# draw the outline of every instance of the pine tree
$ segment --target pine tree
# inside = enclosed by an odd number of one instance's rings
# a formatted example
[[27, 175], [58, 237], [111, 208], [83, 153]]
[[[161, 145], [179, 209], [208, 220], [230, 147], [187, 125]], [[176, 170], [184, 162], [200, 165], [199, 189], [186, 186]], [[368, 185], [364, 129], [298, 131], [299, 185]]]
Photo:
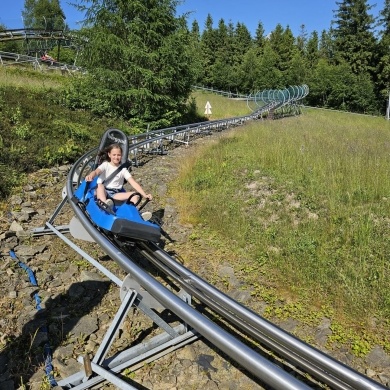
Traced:
[[265, 37], [264, 35], [265, 33], [263, 24], [260, 22], [259, 21], [255, 34], [254, 42], [256, 47], [260, 49], [259, 50], [261, 53], [263, 46], [264, 48], [265, 41]]
[[387, 36], [385, 35], [390, 35], [390, 0], [385, 0], [384, 7], [380, 12], [379, 23], [380, 26], [382, 27], [381, 32], [382, 37]]
[[301, 85], [306, 83], [308, 70], [307, 63], [303, 53], [299, 50], [295, 50], [292, 58], [291, 59], [288, 71], [284, 73], [285, 81], [285, 86], [292, 85]]
[[236, 73], [237, 77], [237, 82], [239, 86], [240, 91], [245, 94], [256, 93], [259, 89], [259, 78], [262, 71], [260, 67], [260, 58], [258, 54], [258, 48], [252, 47], [245, 53], [243, 57], [242, 62], [238, 68]]
[[192, 64], [194, 71], [194, 80], [195, 84], [202, 84], [204, 76], [204, 70], [202, 64], [203, 58], [201, 44], [201, 39], [200, 30], [198, 22], [195, 19], [192, 23], [192, 27], [190, 33], [190, 51], [192, 60]]
[[307, 32], [306, 28], [304, 24], [303, 23], [300, 27], [300, 31], [298, 36], [296, 40], [296, 45], [298, 49], [302, 54], [305, 52], [308, 39], [307, 36], [308, 35]]
[[135, 126], [144, 127], [149, 123], [151, 128], [162, 127], [177, 123], [185, 109], [185, 105], [190, 93], [193, 80], [190, 55], [190, 35], [184, 19], [176, 17], [176, 0], [134, 0], [130, 1], [114, 0], [105, 0], [104, 4], [99, 0], [92, 0], [92, 4], [86, 13], [87, 27], [84, 32], [88, 42], [83, 52], [83, 64], [88, 70], [88, 75], [75, 85], [70, 98], [70, 103], [77, 107], [86, 107], [101, 115], [121, 117], [129, 121]]
[[218, 28], [214, 31], [215, 41], [215, 48], [214, 53], [215, 61], [211, 69], [211, 82], [214, 87], [222, 90], [229, 91], [231, 86], [230, 79], [232, 72], [233, 61], [232, 54], [232, 47], [234, 28], [232, 24], [226, 25], [223, 18], [218, 21]]
[[218, 49], [218, 42], [216, 30], [213, 29], [213, 19], [209, 13], [205, 22], [205, 27], [201, 36], [202, 61], [202, 65], [204, 70], [204, 76], [203, 83], [207, 86], [213, 86], [212, 72], [212, 68], [216, 60], [215, 58], [215, 54]]
[[308, 65], [311, 68], [315, 66], [317, 64], [320, 57], [319, 48], [319, 40], [317, 31], [313, 31], [309, 38], [307, 42], [306, 49], [306, 57]]
[[373, 27], [375, 20], [369, 12], [373, 6], [368, 5], [367, 0], [344, 0], [336, 3], [339, 7], [335, 14], [336, 19], [332, 22], [335, 27], [332, 30], [335, 41], [337, 53], [337, 58], [344, 60], [350, 65], [354, 73], [367, 72], [372, 70], [373, 66], [373, 55], [375, 51], [376, 42], [373, 32]]
[[284, 88], [285, 84], [282, 73], [278, 67], [280, 60], [280, 56], [273, 48], [269, 39], [265, 43], [263, 50], [263, 54], [259, 60], [259, 68], [261, 71], [259, 75], [256, 83], [258, 90], [269, 89], [273, 89]]
[[234, 45], [239, 57], [242, 57], [252, 46], [253, 41], [250, 33], [247, 27], [242, 23], [237, 23], [236, 26], [234, 35], [235, 41]]
[[279, 23], [275, 29], [270, 35], [269, 42], [273, 50], [279, 57], [279, 61], [277, 65], [278, 69], [282, 71], [282, 72], [288, 70], [291, 59], [292, 60], [294, 53], [294, 37], [290, 28], [288, 26], [285, 30]]
[[242, 70], [241, 66], [244, 60], [245, 55], [249, 52], [254, 45], [251, 35], [247, 27], [242, 23], [237, 23], [235, 28], [232, 29], [231, 48], [230, 55], [232, 59], [232, 66], [230, 78], [230, 89], [238, 92], [239, 93], [244, 92], [241, 84], [239, 80], [240, 78], [240, 71]]
[[191, 34], [194, 38], [196, 41], [200, 42], [200, 30], [198, 22], [195, 19], [192, 23]]

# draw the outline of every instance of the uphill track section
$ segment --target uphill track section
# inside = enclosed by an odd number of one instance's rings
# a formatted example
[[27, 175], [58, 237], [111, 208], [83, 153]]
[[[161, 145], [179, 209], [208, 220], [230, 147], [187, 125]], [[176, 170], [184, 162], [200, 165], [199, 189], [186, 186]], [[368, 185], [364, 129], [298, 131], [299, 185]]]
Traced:
[[[56, 234], [120, 287], [122, 304], [107, 336], [91, 362], [86, 356], [79, 361], [84, 363], [84, 371], [60, 382], [63, 388], [88, 388], [99, 382], [106, 380], [123, 389], [135, 388], [114, 375], [134, 363], [134, 352], [123, 353], [111, 358], [105, 358], [120, 323], [127, 314], [130, 306], [136, 305], [152, 318], [167, 334], [163, 341], [154, 341], [150, 349], [141, 350], [145, 357], [150, 358], [156, 345], [168, 344], [167, 351], [182, 346], [198, 337], [202, 336], [258, 379], [264, 385], [276, 389], [292, 389], [327, 388], [349, 390], [380, 389], [384, 387], [287, 333], [223, 293], [189, 270], [163, 249], [163, 245], [149, 242], [128, 242], [96, 227], [77, 202], [70, 201], [75, 188], [91, 168], [91, 164], [98, 150], [93, 149], [81, 157], [73, 166], [68, 176], [64, 198], [44, 229]], [[130, 144], [129, 157], [136, 166], [146, 157], [153, 157], [167, 153], [170, 145], [187, 145], [193, 137], [205, 136], [261, 117], [264, 111], [281, 103], [273, 101], [248, 116], [233, 118], [153, 131], [129, 138]], [[103, 267], [66, 237], [53, 223], [56, 216], [67, 201], [71, 205], [74, 215], [88, 234], [118, 266], [127, 273], [129, 278], [122, 281]], [[180, 318], [181, 329], [172, 328], [155, 316], [143, 301], [143, 295]], [[272, 363], [270, 355], [279, 357], [282, 364]], [[141, 266], [137, 258], [146, 259], [148, 267]], [[170, 342], [176, 338], [178, 342], [173, 347]]]

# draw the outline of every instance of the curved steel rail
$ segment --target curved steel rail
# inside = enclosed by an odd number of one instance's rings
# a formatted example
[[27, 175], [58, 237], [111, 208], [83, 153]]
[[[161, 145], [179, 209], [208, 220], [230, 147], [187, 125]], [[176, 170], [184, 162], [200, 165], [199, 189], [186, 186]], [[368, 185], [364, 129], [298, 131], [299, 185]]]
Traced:
[[309, 89], [307, 85], [302, 85], [300, 86], [291, 86], [288, 88], [281, 90], [268, 90], [260, 91], [254, 94], [253, 97], [254, 100], [259, 107], [262, 105], [258, 102], [271, 106], [273, 109], [277, 109], [287, 105], [296, 105], [298, 101], [303, 99], [309, 94]]
[[[273, 108], [274, 109], [288, 105], [294, 105], [308, 95], [309, 89], [307, 85], [303, 85], [299, 86], [291, 86], [283, 90], [266, 90], [260, 91], [246, 95], [223, 91], [205, 87], [196, 86], [192, 87], [195, 89], [213, 93], [231, 98], [246, 100], [248, 108], [254, 112], [261, 110], [263, 113], [268, 111]], [[250, 102], [254, 102], [256, 107], [254, 108], [250, 107]]]
[[[244, 332], [255, 340], [263, 344], [314, 377], [335, 389], [352, 390], [384, 389], [385, 387], [337, 361], [287, 333], [229, 297], [180, 264], [155, 244], [138, 242], [135, 246], [139, 252], [166, 275], [171, 278], [187, 291], [212, 310], [220, 315], [240, 332]], [[131, 255], [117, 245], [107, 236], [102, 234], [94, 227], [89, 219], [75, 203], [69, 202], [76, 216], [90, 235], [112, 259], [165, 307], [191, 326], [221, 350], [258, 378], [275, 389], [306, 389], [310, 387], [268, 360], [231, 334], [187, 304], [141, 268], [132, 260]], [[164, 142], [179, 142], [188, 143], [191, 136], [207, 134], [213, 131], [220, 131], [231, 126], [239, 125], [249, 120], [258, 118], [267, 107], [263, 106], [251, 115], [157, 130], [131, 137], [129, 154], [136, 164], [140, 153], [161, 153]], [[69, 173], [66, 185], [67, 199], [72, 198], [75, 185], [85, 176], [84, 169], [90, 169], [90, 165], [98, 149], [93, 149], [81, 157], [74, 165]], [[304, 86], [281, 91], [266, 91], [259, 98], [269, 104], [282, 104], [286, 101], [298, 100], [307, 95], [308, 89]]]
[[[71, 202], [70, 203], [76, 216], [93, 239], [99, 244], [106, 254], [110, 256], [122, 269], [131, 274], [133, 278], [165, 307], [170, 310], [196, 330], [220, 349], [230, 356], [249, 371], [270, 385], [276, 388], [291, 389], [308, 389], [309, 387], [303, 384], [277, 366], [255, 352], [250, 348], [219, 327], [187, 304], [181, 299], [162, 285], [136, 264], [129, 256], [125, 254], [106, 237], [99, 232], [91, 223], [89, 219], [75, 203]], [[66, 187], [68, 198], [72, 196], [73, 192], [73, 177], [77, 175], [77, 166], [85, 159], [84, 155], [73, 167], [70, 172]]]
[[164, 273], [170, 276], [184, 289], [238, 328], [238, 330], [246, 333], [256, 340], [262, 343], [288, 360], [323, 382], [329, 385], [334, 389], [383, 389], [384, 387], [361, 374], [284, 331], [226, 295], [183, 266], [154, 243], [138, 243], [139, 250], [145, 257]]

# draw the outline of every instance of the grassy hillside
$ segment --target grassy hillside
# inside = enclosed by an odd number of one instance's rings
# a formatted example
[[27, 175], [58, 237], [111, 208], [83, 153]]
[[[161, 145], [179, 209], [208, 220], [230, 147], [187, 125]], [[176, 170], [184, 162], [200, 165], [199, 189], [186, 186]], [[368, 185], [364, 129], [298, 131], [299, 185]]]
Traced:
[[14, 186], [22, 181], [24, 174], [42, 167], [46, 167], [71, 161], [78, 157], [86, 149], [96, 145], [103, 131], [110, 125], [115, 125], [114, 121], [103, 120], [92, 116], [87, 112], [68, 110], [63, 103], [63, 98], [71, 76], [63, 76], [56, 74], [43, 73], [25, 68], [0, 67], [0, 196], [8, 196]]
[[[66, 76], [56, 73], [41, 72], [22, 67], [0, 67], [0, 197], [8, 196], [13, 187], [21, 182], [25, 173], [31, 172], [39, 168], [72, 162], [84, 152], [97, 145], [103, 132], [110, 127], [118, 127], [128, 134], [132, 134], [132, 130], [127, 123], [111, 118], [99, 118], [88, 112], [69, 110], [63, 102], [72, 79], [80, 76]], [[196, 93], [194, 98], [199, 98], [199, 120], [208, 120], [203, 116], [204, 106], [207, 101], [211, 100], [213, 107], [212, 119], [245, 114], [249, 111], [245, 102], [230, 102], [226, 105], [226, 99], [216, 95], [205, 95], [201, 93]]]
[[[364, 329], [364, 334], [371, 329], [371, 335], [382, 335], [383, 344], [390, 328], [390, 265], [388, 256], [390, 249], [389, 217], [390, 213], [390, 124], [386, 119], [310, 109], [305, 109], [303, 115], [276, 121], [253, 122], [215, 143], [206, 146], [188, 159], [175, 186], [174, 194], [182, 203], [182, 220], [201, 226], [215, 241], [217, 247], [222, 242], [240, 259], [236, 269], [252, 285], [254, 293], [268, 302], [290, 302], [290, 306], [275, 306], [273, 310], [283, 316], [313, 316], [316, 310], [320, 315], [335, 317], [341, 322], [351, 321], [352, 329]], [[202, 230], [194, 233], [194, 244], [198, 234], [203, 235]], [[361, 342], [356, 349], [363, 348]]]
[[[275, 304], [272, 314], [311, 318], [314, 307], [320, 316], [334, 316], [342, 322], [351, 324], [351, 329], [370, 329], [390, 351], [385, 335], [389, 332], [390, 303], [389, 268], [390, 238], [388, 231], [390, 210], [390, 187], [388, 176], [390, 169], [390, 123], [384, 119], [318, 110], [305, 109], [302, 116], [273, 121], [257, 121], [240, 128], [220, 142], [209, 144], [188, 158], [173, 192], [182, 204], [182, 219], [195, 224], [193, 240], [205, 232], [215, 238], [215, 245], [226, 245], [231, 253], [238, 258], [237, 271], [252, 285], [253, 293], [268, 302], [291, 302], [282, 308]], [[67, 110], [62, 101], [69, 81], [68, 77], [25, 70], [0, 67], [0, 190], [3, 197], [23, 182], [23, 174], [36, 169], [72, 161], [90, 148], [96, 146], [103, 131], [112, 125], [130, 133], [125, 123], [93, 117], [89, 112]], [[247, 102], [230, 100], [220, 96], [195, 92], [199, 117], [203, 115], [206, 102], [211, 103], [211, 119], [248, 114]], [[355, 346], [358, 352], [364, 350], [364, 340], [358, 339]], [[346, 337], [346, 333], [333, 331], [337, 337]], [[200, 222], [202, 229], [195, 228]]]
[[245, 115], [251, 112], [251, 106], [248, 107], [247, 102], [243, 100], [238, 100], [228, 99], [220, 95], [208, 93], [197, 91], [195, 91], [192, 95], [196, 100], [199, 115], [205, 115], [205, 107], [208, 101], [211, 106], [211, 115], [208, 115], [206, 119], [213, 120], [238, 116]]

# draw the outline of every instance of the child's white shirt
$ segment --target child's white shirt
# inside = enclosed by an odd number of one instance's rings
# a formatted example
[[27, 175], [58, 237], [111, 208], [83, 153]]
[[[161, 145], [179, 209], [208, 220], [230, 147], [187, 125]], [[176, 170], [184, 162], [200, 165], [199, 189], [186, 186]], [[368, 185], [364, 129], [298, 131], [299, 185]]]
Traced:
[[[127, 181], [131, 176], [131, 175], [127, 168], [123, 168], [122, 170], [117, 173], [114, 177], [107, 182], [104, 183], [104, 186], [108, 188], [121, 189], [123, 186], [123, 180]], [[113, 173], [118, 167], [111, 164], [107, 161], [105, 161], [97, 168], [102, 171], [97, 180], [97, 184], [101, 183]]]

